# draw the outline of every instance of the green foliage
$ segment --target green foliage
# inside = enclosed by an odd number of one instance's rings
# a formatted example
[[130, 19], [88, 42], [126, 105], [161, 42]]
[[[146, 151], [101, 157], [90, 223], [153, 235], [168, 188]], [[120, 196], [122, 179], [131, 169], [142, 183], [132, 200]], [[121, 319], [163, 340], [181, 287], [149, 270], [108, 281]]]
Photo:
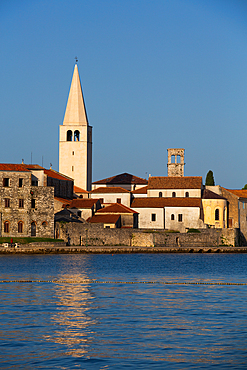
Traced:
[[187, 233], [201, 233], [201, 231], [197, 229], [193, 228], [189, 228], [191, 229], [188, 229]]
[[215, 184], [213, 173], [211, 170], [209, 170], [206, 176], [206, 178], [205, 185], [208, 186], [214, 186]]
[[246, 190], [247, 188], [247, 184], [245, 184], [243, 188], [242, 189], [242, 190]]
[[63, 240], [61, 239], [43, 238], [35, 237], [0, 237], [0, 244], [5, 243], [11, 243], [11, 239], [13, 239], [13, 243], [24, 244], [26, 244], [36, 242], [63, 242]]

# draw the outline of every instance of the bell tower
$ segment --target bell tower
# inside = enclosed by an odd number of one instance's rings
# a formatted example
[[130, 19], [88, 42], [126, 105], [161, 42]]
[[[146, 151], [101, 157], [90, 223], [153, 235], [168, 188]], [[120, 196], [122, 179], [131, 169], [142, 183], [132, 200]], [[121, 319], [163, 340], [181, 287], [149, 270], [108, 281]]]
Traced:
[[185, 166], [184, 159], [184, 151], [186, 150], [179, 148], [181, 149], [176, 149], [172, 148], [174, 149], [167, 149], [168, 153], [168, 161], [167, 166], [168, 170], [168, 174], [169, 178], [171, 176], [183, 177], [184, 175], [184, 164]]
[[77, 62], [74, 68], [73, 75], [68, 98], [63, 124], [59, 126], [59, 172], [68, 176], [74, 179], [74, 184], [82, 189], [89, 191], [91, 190], [92, 176], [92, 127], [89, 125], [81, 85]]

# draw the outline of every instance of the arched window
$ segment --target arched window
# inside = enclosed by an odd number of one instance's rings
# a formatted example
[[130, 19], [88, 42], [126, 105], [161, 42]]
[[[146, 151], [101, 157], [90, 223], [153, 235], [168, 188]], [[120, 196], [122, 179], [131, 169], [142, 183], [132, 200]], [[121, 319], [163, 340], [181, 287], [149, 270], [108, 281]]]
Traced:
[[159, 197], [162, 197], [162, 192], [159, 192]]
[[171, 163], [175, 163], [175, 155], [171, 155]]
[[24, 222], [20, 221], [18, 223], [18, 233], [23, 233], [23, 223]]
[[215, 212], [215, 220], [218, 221], [219, 221], [219, 209], [216, 209]]
[[176, 193], [174, 192], [172, 192], [172, 197], [176, 197]]
[[185, 195], [185, 197], [189, 197], [189, 192], [186, 192]]
[[47, 222], [45, 221], [43, 221], [42, 224], [43, 227], [46, 227], [47, 226]]
[[36, 236], [36, 223], [33, 221], [31, 224], [31, 236]]
[[177, 163], [180, 163], [181, 162], [181, 158], [180, 155], [177, 155]]
[[4, 231], [5, 233], [9, 233], [9, 232], [10, 226], [9, 228], [10, 225], [8, 221], [5, 221], [4, 224]]
[[175, 219], [174, 214], [171, 214], [171, 220], [174, 220]]
[[73, 131], [69, 130], [67, 132], [67, 141], [72, 141], [72, 132]]
[[77, 129], [74, 133], [74, 141], [80, 141], [80, 131], [78, 130]]

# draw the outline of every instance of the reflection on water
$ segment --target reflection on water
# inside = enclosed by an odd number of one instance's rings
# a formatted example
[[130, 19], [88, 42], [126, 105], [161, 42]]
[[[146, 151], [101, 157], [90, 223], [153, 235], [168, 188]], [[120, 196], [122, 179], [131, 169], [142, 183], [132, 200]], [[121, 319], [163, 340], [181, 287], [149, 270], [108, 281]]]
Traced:
[[[246, 283], [247, 255], [119, 255], [115, 256], [101, 255], [54, 255], [52, 256], [8, 256], [0, 257], [0, 279], [11, 280], [40, 280], [44, 282], [20, 283], [0, 283], [1, 302], [0, 339], [0, 368], [35, 369], [125, 369], [126, 367], [136, 369], [210, 369], [214, 366], [220, 368], [245, 369], [247, 364], [246, 351], [246, 334], [247, 330], [246, 309], [247, 286], [238, 286], [237, 282]], [[229, 282], [237, 285], [173, 285], [172, 282]], [[138, 283], [150, 280], [150, 284]], [[160, 284], [169, 280], [171, 284]], [[138, 284], [124, 284], [131, 281]]]

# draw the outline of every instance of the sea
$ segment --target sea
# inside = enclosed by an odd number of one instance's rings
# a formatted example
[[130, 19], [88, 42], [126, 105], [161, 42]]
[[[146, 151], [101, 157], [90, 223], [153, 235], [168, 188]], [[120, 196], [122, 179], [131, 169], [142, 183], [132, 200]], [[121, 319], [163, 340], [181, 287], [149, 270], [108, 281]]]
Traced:
[[159, 369], [247, 369], [247, 254], [66, 254], [55, 254], [51, 255], [0, 255], [0, 368], [6, 369]]

